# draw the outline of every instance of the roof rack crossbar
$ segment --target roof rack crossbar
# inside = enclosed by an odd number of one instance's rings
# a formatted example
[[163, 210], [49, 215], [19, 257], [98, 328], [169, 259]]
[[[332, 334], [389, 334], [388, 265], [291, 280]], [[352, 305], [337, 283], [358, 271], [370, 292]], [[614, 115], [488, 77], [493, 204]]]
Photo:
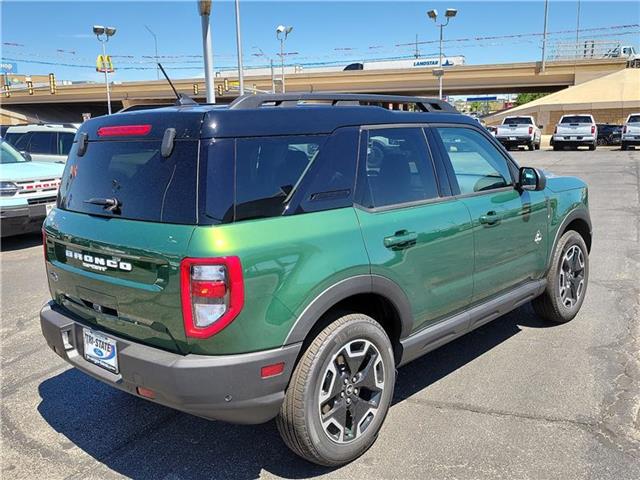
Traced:
[[331, 103], [332, 106], [382, 106], [382, 104], [413, 104], [420, 110], [424, 112], [458, 112], [453, 106], [442, 100], [433, 98], [392, 95], [354, 94], [330, 93], [286, 93], [284, 94], [270, 94], [246, 95], [238, 98], [231, 103], [229, 108], [234, 110], [255, 109], [265, 106], [274, 107], [294, 107], [299, 105], [317, 102]]

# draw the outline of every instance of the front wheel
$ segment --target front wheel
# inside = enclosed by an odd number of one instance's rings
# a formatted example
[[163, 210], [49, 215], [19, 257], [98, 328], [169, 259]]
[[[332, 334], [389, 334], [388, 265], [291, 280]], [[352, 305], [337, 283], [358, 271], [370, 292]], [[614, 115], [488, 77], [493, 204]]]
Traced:
[[337, 466], [345, 464], [359, 457], [373, 444], [383, 423], [392, 400], [395, 381], [395, 364], [391, 343], [384, 329], [374, 319], [362, 314], [345, 314], [322, 330], [304, 352], [295, 369], [276, 423], [283, 440], [291, 450], [308, 461], [325, 466]]
[[542, 295], [533, 300], [532, 304], [537, 314], [544, 319], [556, 323], [565, 323], [573, 319], [580, 309], [585, 297], [589, 274], [589, 260], [587, 247], [581, 235], [575, 231], [569, 230], [560, 238], [553, 256], [551, 266], [547, 274], [547, 286]]

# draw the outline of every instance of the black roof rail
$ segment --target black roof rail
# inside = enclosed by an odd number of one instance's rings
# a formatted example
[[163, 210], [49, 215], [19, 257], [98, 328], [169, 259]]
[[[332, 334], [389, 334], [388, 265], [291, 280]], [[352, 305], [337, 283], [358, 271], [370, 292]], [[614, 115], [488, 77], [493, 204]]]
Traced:
[[433, 98], [392, 95], [354, 94], [332, 93], [297, 93], [245, 95], [234, 100], [230, 105], [229, 109], [256, 109], [263, 106], [274, 107], [294, 107], [301, 104], [316, 103], [329, 103], [333, 106], [379, 106], [390, 103], [395, 104], [415, 105], [422, 112], [440, 112], [457, 113], [455, 107], [442, 100]]

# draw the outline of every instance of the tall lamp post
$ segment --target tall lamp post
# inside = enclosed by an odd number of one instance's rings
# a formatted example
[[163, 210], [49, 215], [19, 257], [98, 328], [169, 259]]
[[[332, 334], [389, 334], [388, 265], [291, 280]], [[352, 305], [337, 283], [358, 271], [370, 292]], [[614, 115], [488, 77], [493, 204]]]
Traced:
[[548, 12], [548, 0], [545, 0], [544, 9], [544, 20], [543, 35], [542, 50], [541, 71], [544, 72], [546, 67], [546, 52], [547, 34]]
[[440, 31], [439, 46], [439, 70], [437, 74], [439, 78], [439, 98], [443, 100], [443, 78], [444, 74], [443, 65], [443, 30], [448, 24], [451, 18], [455, 17], [457, 14], [457, 9], [448, 8], [445, 12], [445, 16], [446, 20], [444, 23], [437, 23], [437, 19], [438, 13], [436, 9], [427, 11], [427, 16], [435, 22], [437, 27], [439, 27]]
[[158, 53], [158, 48], [157, 37], [155, 33], [151, 30], [149, 26], [145, 25], [144, 25], [146, 30], [151, 34], [154, 40], [155, 57], [156, 69], [157, 77], [158, 81], [160, 79], [160, 75], [159, 68], [157, 65], [159, 60]]
[[211, 0], [198, 0], [198, 8], [201, 19], [203, 47], [203, 52], [205, 72], [206, 97], [207, 103], [215, 103], [215, 86], [214, 81], [213, 58], [210, 25]]
[[281, 69], [282, 93], [285, 93], [285, 76], [284, 53], [284, 44], [286, 39], [293, 29], [293, 27], [289, 26], [279, 25], [276, 29], [276, 36], [280, 43]]
[[107, 61], [106, 48], [106, 44], [109, 40], [110, 37], [114, 36], [116, 32], [116, 28], [112, 27], [106, 27], [98, 25], [93, 25], [93, 32], [102, 45], [103, 58], [102, 67], [104, 72], [107, 98], [108, 113], [110, 116], [112, 112], [111, 105], [110, 88], [108, 71], [109, 69], [109, 65]]
[[238, 60], [238, 68], [239, 88], [239, 92], [240, 96], [244, 95], [244, 74], [243, 69], [242, 46], [241, 38], [240, 17], [240, 11], [239, 0], [235, 0], [235, 7], [236, 29], [237, 54]]

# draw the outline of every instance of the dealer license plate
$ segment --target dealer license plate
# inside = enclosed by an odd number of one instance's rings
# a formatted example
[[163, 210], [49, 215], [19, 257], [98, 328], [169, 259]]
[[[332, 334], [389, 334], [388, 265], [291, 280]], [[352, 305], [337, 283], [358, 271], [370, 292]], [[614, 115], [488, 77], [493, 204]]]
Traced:
[[117, 346], [115, 340], [92, 330], [85, 328], [83, 330], [84, 352], [84, 356], [86, 360], [99, 366], [113, 373], [118, 373], [118, 365]]

